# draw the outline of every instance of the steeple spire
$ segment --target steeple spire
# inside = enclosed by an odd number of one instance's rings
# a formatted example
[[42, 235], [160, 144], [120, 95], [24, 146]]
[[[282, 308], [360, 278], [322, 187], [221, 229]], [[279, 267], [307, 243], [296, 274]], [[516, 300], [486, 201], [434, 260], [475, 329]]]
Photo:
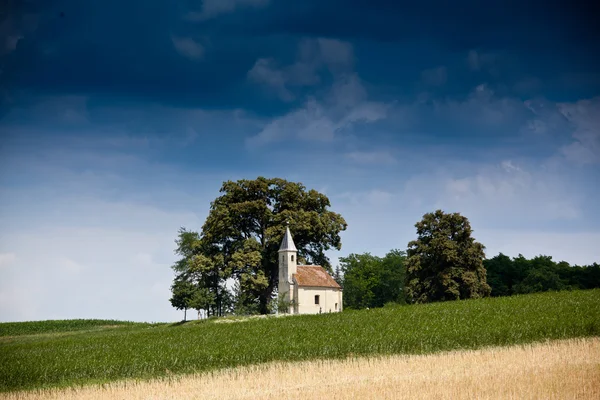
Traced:
[[293, 241], [289, 228], [289, 222], [287, 222], [286, 225], [286, 230], [280, 246], [279, 251], [297, 251], [297, 250]]

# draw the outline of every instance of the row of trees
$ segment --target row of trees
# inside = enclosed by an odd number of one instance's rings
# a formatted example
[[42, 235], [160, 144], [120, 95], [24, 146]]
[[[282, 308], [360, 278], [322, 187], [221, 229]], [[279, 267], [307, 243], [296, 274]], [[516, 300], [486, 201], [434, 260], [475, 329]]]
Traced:
[[499, 296], [555, 290], [588, 289], [600, 287], [600, 265], [596, 263], [588, 266], [571, 266], [566, 262], [554, 262], [550, 256], [538, 256], [528, 260], [521, 255], [512, 259], [502, 253], [490, 259], [485, 259], [484, 246], [473, 239], [470, 225], [467, 218], [457, 213], [447, 214], [439, 210], [427, 214], [416, 225], [418, 238], [410, 243], [406, 253], [394, 249], [383, 258], [368, 254], [353, 254], [341, 259], [341, 271], [339, 283], [344, 287], [344, 307], [351, 308], [379, 307], [388, 303], [415, 303], [495, 296]]
[[[228, 181], [223, 184], [220, 195], [211, 204], [210, 211], [200, 233], [181, 228], [176, 239], [178, 260], [172, 267], [176, 275], [172, 287], [171, 304], [179, 310], [193, 309], [217, 316], [232, 312], [242, 314], [269, 313], [277, 306], [278, 248], [288, 223], [293, 233], [300, 263], [319, 264], [332, 273], [331, 262], [325, 255], [326, 249], [341, 249], [340, 233], [348, 226], [341, 215], [329, 210], [330, 202], [326, 196], [314, 190], [308, 190], [301, 184], [277, 178], [271, 179], [260, 177], [255, 180]], [[419, 303], [528, 293], [537, 291], [600, 287], [600, 268], [597, 264], [587, 267], [572, 267], [563, 262], [555, 264], [550, 257], [542, 256], [527, 260], [521, 256], [513, 259], [501, 254], [485, 261], [484, 246], [472, 237], [472, 230], [467, 218], [457, 213], [448, 213], [438, 210], [427, 214], [416, 224], [417, 238], [409, 243], [406, 251], [392, 250], [383, 257], [366, 254], [352, 254], [341, 259], [334, 276], [344, 289], [344, 307], [349, 308], [381, 307], [387, 303]]]
[[512, 259], [504, 254], [500, 254], [483, 262], [487, 272], [487, 281], [492, 289], [491, 296], [509, 296], [515, 294], [520, 294], [555, 290], [589, 289], [600, 287], [600, 264], [595, 263], [587, 266], [572, 266], [565, 261], [557, 262], [553, 261], [551, 256], [540, 255], [531, 259], [527, 259], [521, 255]]
[[[564, 261], [556, 262], [549, 256], [542, 255], [529, 259], [521, 255], [511, 258], [501, 253], [494, 257], [483, 261], [486, 272], [486, 281], [492, 289], [490, 295], [495, 297], [547, 291], [600, 288], [600, 264], [596, 263], [582, 266], [572, 265]], [[341, 259], [340, 273], [335, 276], [344, 289], [344, 308], [349, 309], [360, 309], [378, 307], [391, 303], [402, 304], [406, 303], [405, 292], [405, 279], [399, 278], [406, 275], [406, 254], [398, 250], [393, 250], [384, 257], [373, 256], [369, 253], [353, 254]], [[385, 276], [388, 280], [379, 279]]]

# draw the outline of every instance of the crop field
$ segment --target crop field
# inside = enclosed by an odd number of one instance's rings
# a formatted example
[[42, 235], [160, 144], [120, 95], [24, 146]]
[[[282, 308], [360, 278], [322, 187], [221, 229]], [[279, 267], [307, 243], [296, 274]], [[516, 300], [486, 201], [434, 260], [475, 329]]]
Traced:
[[336, 399], [491, 399], [600, 399], [600, 338], [580, 338], [521, 345], [436, 353], [425, 355], [400, 355], [338, 360], [324, 360], [287, 363], [271, 363], [221, 370], [210, 374], [190, 375], [144, 381], [124, 381], [74, 388], [4, 393], [5, 400], [45, 400], [174, 399], [301, 399], [305, 400]]
[[4, 323], [0, 323], [0, 337], [41, 334], [48, 333], [71, 332], [103, 329], [111, 327], [149, 326], [150, 324], [114, 320], [78, 319], [72, 320], [61, 320], [39, 321], [24, 322]]
[[4, 392], [38, 388], [63, 387], [106, 382], [124, 379], [149, 379], [271, 362], [305, 361], [319, 359], [341, 359], [402, 354], [426, 354], [443, 351], [476, 349], [491, 346], [504, 346], [548, 340], [600, 336], [600, 290], [561, 292], [411, 306], [403, 306], [330, 314], [233, 320], [229, 323], [216, 323], [212, 320], [183, 324], [134, 324], [124, 327], [112, 323], [94, 330], [85, 330], [67, 335], [60, 333], [28, 334], [14, 335], [16, 328], [6, 329], [0, 323], [0, 332], [14, 332], [0, 339], [0, 390]]

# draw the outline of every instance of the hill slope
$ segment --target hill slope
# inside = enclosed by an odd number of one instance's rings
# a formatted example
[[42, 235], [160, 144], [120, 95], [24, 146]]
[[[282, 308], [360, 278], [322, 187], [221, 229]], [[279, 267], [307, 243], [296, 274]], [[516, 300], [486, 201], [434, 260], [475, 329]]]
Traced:
[[205, 322], [180, 325], [132, 325], [119, 328], [56, 334], [11, 336], [0, 338], [0, 390], [4, 391], [110, 381], [125, 378], [147, 378], [165, 376], [175, 373], [200, 372], [219, 368], [281, 360], [290, 361], [320, 358], [343, 358], [354, 355], [399, 354], [417, 354], [456, 349], [473, 349], [488, 346], [518, 344], [544, 340], [600, 335], [600, 289], [452, 302], [310, 316], [256, 319], [230, 323]]

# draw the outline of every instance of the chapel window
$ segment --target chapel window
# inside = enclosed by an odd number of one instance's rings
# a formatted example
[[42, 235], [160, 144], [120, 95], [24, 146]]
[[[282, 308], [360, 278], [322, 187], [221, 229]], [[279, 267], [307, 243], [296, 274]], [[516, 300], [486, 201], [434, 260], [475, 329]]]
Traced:
[[291, 255], [291, 260], [293, 263], [294, 259], [294, 255]]
[[315, 304], [318, 305], [319, 303], [320, 297], [319, 295], [315, 295]]

